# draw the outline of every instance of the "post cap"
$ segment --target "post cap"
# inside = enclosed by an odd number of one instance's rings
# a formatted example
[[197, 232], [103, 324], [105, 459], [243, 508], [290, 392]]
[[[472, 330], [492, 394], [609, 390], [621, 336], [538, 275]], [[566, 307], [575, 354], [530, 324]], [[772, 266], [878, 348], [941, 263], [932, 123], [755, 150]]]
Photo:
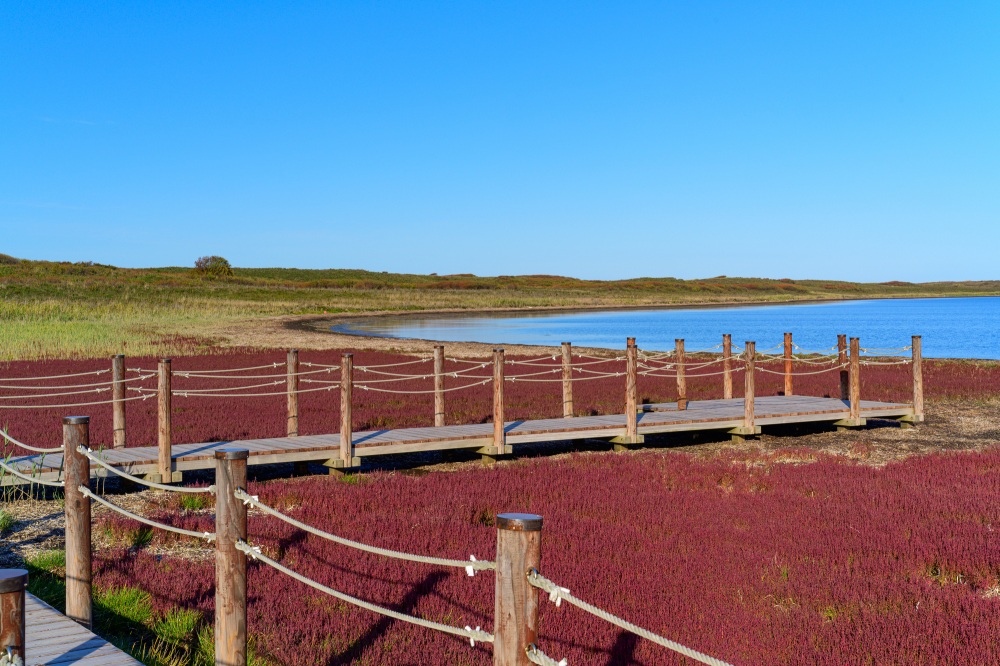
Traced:
[[296, 353], [296, 355], [299, 351], [299, 349], [289, 349], [288, 352], [291, 353]]
[[119, 353], [121, 354], [116, 354], [111, 358], [124, 358], [125, 356], [126, 355]]
[[161, 358], [159, 361], [160, 363], [169, 364], [173, 361], [172, 360], [171, 358]]
[[346, 359], [350, 358], [352, 359], [354, 354], [352, 353], [343, 353], [342, 356], [342, 358]]
[[28, 571], [23, 569], [0, 569], [0, 594], [14, 592], [18, 592], [26, 588], [28, 581]]
[[247, 460], [249, 453], [248, 449], [229, 447], [216, 449], [214, 453], [216, 460]]
[[517, 531], [541, 531], [543, 518], [537, 514], [517, 513], [504, 513], [497, 515], [496, 522], [497, 528], [502, 530]]
[[63, 425], [82, 425], [89, 424], [90, 418], [89, 416], [67, 416], [63, 418]]

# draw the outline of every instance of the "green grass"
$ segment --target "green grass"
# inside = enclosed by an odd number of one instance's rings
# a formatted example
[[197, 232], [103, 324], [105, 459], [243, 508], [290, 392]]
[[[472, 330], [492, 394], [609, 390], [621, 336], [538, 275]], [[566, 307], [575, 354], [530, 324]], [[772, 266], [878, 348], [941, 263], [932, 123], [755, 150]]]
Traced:
[[[214, 642], [211, 623], [213, 618], [204, 616], [201, 612], [182, 608], [174, 608], [164, 613], [155, 612], [152, 595], [136, 587], [127, 586], [118, 588], [93, 590], [94, 632], [148, 666], [214, 666]], [[64, 551], [44, 551], [27, 560], [26, 565], [29, 572], [28, 591], [64, 613], [65, 607], [65, 572], [66, 560]], [[252, 666], [268, 666], [272, 663], [258, 654], [253, 639], [248, 646], [248, 663]]]
[[16, 522], [14, 515], [4, 509], [0, 509], [0, 536], [4, 536], [13, 526]]
[[654, 306], [667, 304], [769, 302], [841, 298], [1000, 295], [1000, 282], [882, 283], [854, 283], [839, 281], [719, 277], [695, 280], [644, 277], [630, 280], [595, 281], [544, 275], [484, 277], [469, 275], [444, 276], [384, 273], [343, 269], [312, 270], [273, 268], [236, 268], [231, 278], [210, 278], [183, 267], [127, 269], [101, 265], [24, 260], [0, 265], [0, 360], [103, 356], [121, 352], [134, 356], [210, 352], [225, 336], [225, 328], [249, 319], [283, 315], [354, 313], [435, 309], [495, 309], [564, 307]]

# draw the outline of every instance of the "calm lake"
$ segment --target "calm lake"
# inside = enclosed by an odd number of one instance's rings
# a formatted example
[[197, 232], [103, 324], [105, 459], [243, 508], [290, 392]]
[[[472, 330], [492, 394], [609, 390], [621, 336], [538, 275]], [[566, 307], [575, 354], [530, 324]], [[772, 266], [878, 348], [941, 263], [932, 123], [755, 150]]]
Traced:
[[673, 349], [675, 338], [684, 338], [688, 350], [706, 349], [720, 343], [723, 332], [732, 334], [734, 343], [741, 345], [748, 340], [756, 341], [759, 350], [781, 343], [783, 332], [792, 331], [796, 345], [804, 349], [818, 350], [835, 346], [838, 332], [861, 338], [862, 347], [896, 348], [910, 345], [911, 335], [922, 334], [924, 357], [1000, 359], [1000, 297], [846, 301], [816, 304], [773, 305], [705, 308], [627, 310], [525, 314], [411, 315], [368, 318], [333, 327], [338, 332], [390, 337], [503, 344], [556, 345], [565, 340], [579, 346], [623, 349], [626, 337], [635, 336], [640, 347], [649, 350]]

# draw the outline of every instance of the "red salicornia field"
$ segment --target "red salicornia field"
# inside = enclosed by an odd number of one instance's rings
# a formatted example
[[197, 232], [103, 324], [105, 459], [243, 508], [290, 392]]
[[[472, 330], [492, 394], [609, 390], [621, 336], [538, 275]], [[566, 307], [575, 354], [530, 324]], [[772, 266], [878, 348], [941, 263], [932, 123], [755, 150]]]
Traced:
[[[541, 573], [575, 595], [691, 648], [736, 664], [939, 664], [1000, 662], [1000, 544], [1000, 451], [926, 454], [876, 467], [800, 448], [765, 454], [749, 447], [704, 459], [651, 449], [626, 454], [586, 453], [427, 473], [373, 472], [342, 479], [320, 476], [252, 483], [248, 491], [263, 502], [301, 521], [345, 537], [392, 549], [457, 559], [494, 558], [498, 512], [536, 512], [544, 517]], [[258, 652], [276, 664], [491, 664], [491, 648], [375, 615], [331, 598], [261, 564], [250, 563], [249, 622]], [[248, 540], [276, 561], [330, 587], [392, 609], [454, 626], [493, 628], [493, 576], [375, 557], [319, 538], [252, 510]], [[102, 589], [138, 585], [152, 594], [159, 613], [181, 606], [211, 613], [215, 574], [209, 546], [158, 531], [148, 546], [104, 547], [95, 552], [95, 585]], [[687, 659], [612, 627], [564, 603], [558, 609], [542, 595], [539, 648], [572, 664], [683, 664]], [[274, 385], [274, 396], [232, 399], [174, 396], [174, 438], [177, 443], [284, 435], [284, 385]], [[929, 401], [991, 399], [1000, 394], [1000, 368], [996, 364], [926, 361], [925, 384]], [[432, 395], [354, 391], [354, 429], [432, 424]], [[44, 410], [0, 410], [11, 436], [43, 447], [59, 444], [64, 407]], [[508, 419], [561, 416], [559, 384], [515, 383], [506, 386]], [[862, 368], [862, 398], [909, 401], [912, 381], [909, 366], [875, 366]], [[621, 412], [625, 378], [611, 377], [574, 385], [577, 414]], [[340, 416], [337, 391], [301, 394], [301, 434], [334, 432]], [[447, 423], [485, 422], [491, 418], [491, 388], [486, 385], [447, 395]], [[283, 353], [236, 353], [174, 359], [174, 371], [255, 366], [284, 361]], [[0, 371], [4, 377], [42, 376], [105, 369], [105, 360], [5, 364]], [[156, 399], [128, 404], [129, 446], [155, 444]], [[167, 498], [155, 519], [189, 529], [212, 531], [212, 509], [185, 511], [176, 499]], [[796, 378], [796, 394], [839, 395], [836, 372]], [[674, 380], [639, 377], [639, 400], [666, 401], [676, 396]], [[109, 406], [70, 410], [91, 415], [94, 446], [112, 441]], [[691, 400], [721, 397], [720, 377], [688, 379]], [[94, 533], [115, 535], [136, 529], [130, 520], [102, 512]], [[774, 395], [783, 389], [781, 376], [763, 374], [757, 377], [757, 395]], [[357, 365], [401, 362], [412, 358], [360, 352]], [[337, 364], [338, 352], [302, 352], [302, 362]], [[218, 382], [175, 376], [174, 389], [218, 386]], [[205, 559], [167, 547], [178, 538], [206, 551]], [[155, 359], [129, 359], [128, 367], [154, 369]], [[734, 377], [737, 398], [741, 395], [742, 374]], [[429, 381], [402, 385], [427, 390]]]

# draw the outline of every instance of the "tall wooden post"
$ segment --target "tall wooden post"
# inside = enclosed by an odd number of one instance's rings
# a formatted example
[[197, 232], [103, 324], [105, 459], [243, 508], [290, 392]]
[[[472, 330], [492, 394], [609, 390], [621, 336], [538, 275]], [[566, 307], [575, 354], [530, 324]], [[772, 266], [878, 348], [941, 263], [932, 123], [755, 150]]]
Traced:
[[505, 453], [504, 389], [505, 374], [504, 370], [505, 358], [504, 348], [493, 349], [493, 445], [497, 452], [497, 456]]
[[562, 383], [563, 405], [563, 418], [569, 418], [574, 417], [572, 367], [572, 346], [570, 342], [562, 342], [561, 348], [562, 358]]
[[731, 334], [723, 334], [723, 398], [727, 400], [732, 399], [733, 394], [732, 373], [732, 353]]
[[445, 425], [445, 405], [444, 382], [445, 349], [443, 345], [436, 345], [434, 348], [434, 423], [435, 427], [441, 427]]
[[852, 337], [850, 340], [849, 392], [850, 408], [850, 419], [855, 422], [860, 420], [860, 347], [859, 338]]
[[924, 405], [923, 384], [922, 361], [922, 336], [916, 335], [912, 337], [912, 362], [913, 384], [913, 396], [914, 422], [922, 422], [924, 419]]
[[538, 622], [539, 590], [528, 583], [527, 572], [540, 567], [540, 554], [542, 517], [534, 514], [504, 513], [497, 516], [497, 545], [494, 634], [494, 666], [531, 666], [525, 651], [530, 644], [537, 642]]
[[626, 389], [625, 404], [626, 432], [625, 439], [626, 443], [634, 443], [638, 441], [637, 425], [638, 419], [637, 372], [638, 352], [634, 337], [628, 337], [627, 341], [626, 354]]
[[743, 426], [734, 433], [734, 439], [740, 441], [746, 437], [755, 435], [757, 431], [755, 423], [755, 342], [747, 341], [744, 348], [745, 362], [744, 419]]
[[784, 395], [789, 396], [793, 395], [793, 379], [792, 375], [793, 367], [793, 345], [791, 332], [784, 332]]
[[839, 373], [840, 385], [840, 399], [844, 401], [849, 400], [849, 371], [847, 367], [848, 362], [847, 347], [847, 336], [844, 334], [838, 334], [837, 338], [838, 358], [838, 364], [842, 367]]
[[340, 456], [345, 468], [350, 468], [354, 457], [352, 415], [353, 371], [353, 354], [347, 353], [342, 355], [341, 372], [341, 380], [340, 384], [341, 394]]
[[292, 349], [287, 352], [286, 368], [287, 370], [287, 414], [286, 433], [288, 437], [293, 437], [298, 436], [299, 430], [299, 352], [297, 349]]
[[246, 490], [248, 450], [235, 448], [223, 448], [215, 451], [216, 469], [216, 583], [215, 606], [215, 666], [247, 666], [247, 636], [247, 559], [246, 554], [236, 548], [236, 543], [247, 540], [247, 510], [245, 505], [234, 496], [236, 489]]
[[91, 500], [78, 489], [90, 487], [90, 460], [77, 449], [81, 446], [89, 448], [89, 416], [71, 416], [63, 418], [64, 462], [64, 489], [66, 565], [66, 615], [88, 629], [92, 628], [91, 579], [92, 575], [91, 560]]
[[25, 611], [26, 589], [28, 581], [28, 571], [23, 569], [1, 569], [0, 574], [0, 654], [6, 655], [8, 648], [13, 655], [20, 658], [22, 663], [26, 663], [25, 642], [25, 634], [26, 624]]
[[113, 427], [113, 448], [122, 448], [126, 447], [125, 380], [125, 354], [118, 354], [112, 357], [112, 377], [113, 383], [112, 387]]
[[687, 406], [686, 383], [686, 367], [685, 344], [683, 339], [675, 339], [675, 360], [677, 391], [678, 396], [676, 404], [678, 410], [686, 410]]
[[171, 359], [160, 359], [158, 366], [158, 470], [160, 477], [160, 483], [170, 483], [173, 479], [171, 416], [171, 388], [172, 378]]

